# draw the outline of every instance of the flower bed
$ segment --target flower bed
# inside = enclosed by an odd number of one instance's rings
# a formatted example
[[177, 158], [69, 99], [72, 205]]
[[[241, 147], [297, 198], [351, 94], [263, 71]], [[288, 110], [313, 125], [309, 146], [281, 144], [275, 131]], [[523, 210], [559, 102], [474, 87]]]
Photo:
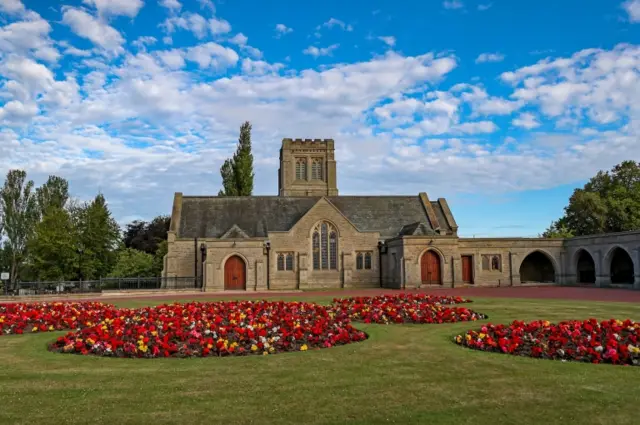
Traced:
[[493, 352], [547, 359], [596, 363], [608, 363], [624, 365], [640, 365], [640, 323], [629, 320], [622, 321], [613, 319], [599, 322], [594, 318], [582, 321], [566, 321], [555, 324], [545, 321], [536, 321], [528, 323], [516, 320], [510, 325], [487, 325], [476, 331], [469, 331], [463, 335], [459, 335], [454, 338], [456, 343], [474, 349]]
[[115, 306], [96, 302], [34, 302], [32, 303], [18, 303], [0, 304], [0, 333], [4, 335], [9, 334], [22, 334], [26, 332], [41, 332], [67, 330], [71, 330], [93, 325], [103, 319], [117, 316], [118, 312]]
[[332, 308], [335, 312], [337, 317], [343, 319], [350, 319], [367, 323], [378, 323], [382, 324], [395, 323], [447, 323], [485, 319], [487, 316], [464, 307], [456, 307], [455, 304], [468, 303], [472, 301], [459, 297], [427, 295], [423, 294], [402, 294], [400, 295], [387, 295], [372, 297], [357, 297], [333, 300]]
[[364, 340], [368, 335], [352, 327], [349, 320], [336, 318], [326, 307], [305, 302], [234, 301], [228, 302], [172, 304], [138, 309], [121, 309], [116, 317], [106, 318], [93, 326], [89, 326], [61, 337], [48, 347], [55, 352], [121, 357], [197, 357], [258, 354], [265, 355], [289, 351], [299, 351], [336, 346]]

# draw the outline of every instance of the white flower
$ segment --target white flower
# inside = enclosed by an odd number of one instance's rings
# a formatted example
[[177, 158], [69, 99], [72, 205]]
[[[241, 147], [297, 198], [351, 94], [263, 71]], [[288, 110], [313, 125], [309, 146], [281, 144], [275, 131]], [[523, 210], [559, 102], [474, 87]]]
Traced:
[[564, 350], [560, 349], [558, 349], [557, 352], [560, 356], [564, 356], [565, 353]]
[[600, 346], [596, 346], [595, 349], [596, 352], [601, 352], [603, 351], [603, 347], [599, 345]]

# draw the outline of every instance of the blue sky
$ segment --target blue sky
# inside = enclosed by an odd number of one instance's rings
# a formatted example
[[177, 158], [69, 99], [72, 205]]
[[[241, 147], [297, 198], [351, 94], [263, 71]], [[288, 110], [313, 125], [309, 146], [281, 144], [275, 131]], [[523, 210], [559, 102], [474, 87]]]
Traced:
[[0, 172], [23, 167], [39, 185], [51, 173], [69, 178], [73, 195], [84, 200], [102, 190], [119, 222], [169, 213], [174, 191], [197, 195], [216, 194], [220, 186], [219, 166], [233, 152], [240, 123], [252, 121], [257, 194], [277, 194], [277, 153], [282, 138], [334, 138], [338, 163], [338, 184], [341, 194], [413, 194], [426, 190], [432, 198], [447, 197], [464, 236], [534, 236], [560, 215], [572, 191], [600, 169], [608, 169], [625, 159], [640, 160], [640, 0], [562, 1], [437, 0], [396, 2], [370, 1], [283, 2], [186, 0], [83, 0], [53, 1], [1, 0], [0, 5]]

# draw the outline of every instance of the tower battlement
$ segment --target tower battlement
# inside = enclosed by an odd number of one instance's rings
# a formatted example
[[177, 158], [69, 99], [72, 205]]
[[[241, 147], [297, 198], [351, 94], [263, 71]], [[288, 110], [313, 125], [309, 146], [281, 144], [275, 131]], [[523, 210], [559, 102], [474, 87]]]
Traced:
[[334, 139], [321, 139], [283, 138], [280, 153], [279, 184], [279, 196], [336, 196], [338, 192], [336, 184], [336, 163], [334, 153]]

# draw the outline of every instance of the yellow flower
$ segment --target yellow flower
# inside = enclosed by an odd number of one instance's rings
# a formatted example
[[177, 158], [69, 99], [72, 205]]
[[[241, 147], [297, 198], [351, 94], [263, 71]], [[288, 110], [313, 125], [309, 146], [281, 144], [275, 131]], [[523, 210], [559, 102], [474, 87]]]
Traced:
[[300, 351], [307, 351], [308, 347], [305, 343], [304, 346], [303, 344], [300, 348]]
[[480, 339], [484, 339], [486, 336], [486, 334], [482, 333], [480, 333], [479, 336]]
[[93, 345], [95, 342], [93, 339], [89, 338], [87, 339], [87, 343]]
[[49, 327], [49, 331], [54, 331], [54, 329], [55, 329], [53, 325], [50, 325]]
[[213, 348], [213, 344], [207, 344], [207, 348], [209, 349]]
[[157, 336], [158, 334], [158, 332], [157, 331], [153, 331], [151, 332], [152, 336]]
[[38, 330], [38, 329], [35, 325], [32, 329], [32, 332], [37, 332]]
[[258, 349], [257, 345], [253, 344], [251, 347], [251, 351], [257, 351]]
[[142, 345], [139, 347], [140, 351], [145, 352], [147, 352], [148, 348], [148, 346], [144, 345]]
[[266, 355], [270, 354], [266, 351], [264, 351], [263, 354], [263, 356]]

